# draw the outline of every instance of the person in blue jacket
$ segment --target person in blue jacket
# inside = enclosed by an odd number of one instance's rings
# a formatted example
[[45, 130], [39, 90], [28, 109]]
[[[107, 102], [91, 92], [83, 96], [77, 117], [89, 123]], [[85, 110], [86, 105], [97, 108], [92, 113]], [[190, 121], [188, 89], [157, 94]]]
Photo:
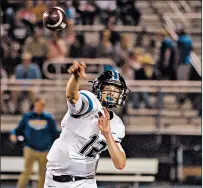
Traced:
[[20, 176], [17, 184], [17, 188], [25, 188], [29, 180], [29, 176], [31, 175], [34, 162], [37, 161], [39, 164], [39, 177], [38, 188], [43, 188], [45, 178], [46, 164], [47, 163], [46, 156], [53, 143], [59, 136], [59, 132], [57, 128], [56, 122], [51, 114], [45, 112], [44, 109], [45, 103], [43, 99], [37, 98], [34, 103], [34, 110], [24, 114], [18, 125], [15, 129], [11, 131], [10, 139], [12, 142], [16, 142], [18, 136], [22, 135], [24, 138], [24, 172]]
[[175, 80], [177, 79], [176, 72], [177, 66], [175, 62], [176, 54], [176, 47], [174, 42], [167, 31], [165, 30], [161, 30], [159, 34], [159, 37], [161, 41], [161, 44], [159, 52], [159, 58], [157, 63], [158, 69], [160, 73], [161, 79], [168, 80]]
[[[22, 54], [22, 63], [15, 67], [15, 79], [18, 80], [26, 80], [41, 79], [41, 72], [39, 66], [36, 64], [32, 63], [31, 58], [32, 60], [32, 55], [30, 52], [26, 52]], [[15, 92], [16, 97], [15, 114], [21, 114], [22, 112], [22, 103], [26, 98], [29, 99], [29, 104], [33, 103], [33, 99], [35, 94], [32, 90], [25, 90], [24, 88], [28, 87], [29, 85], [24, 84], [20, 86], [22, 86], [22, 90], [19, 92]]]
[[192, 41], [191, 37], [187, 34], [182, 24], [178, 24], [176, 30], [177, 36], [178, 34], [177, 47], [177, 62], [178, 68], [177, 72], [178, 80], [189, 80], [189, 75], [191, 67], [191, 58], [190, 54], [192, 50]]
[[[192, 40], [191, 38], [186, 32], [183, 25], [182, 24], [178, 24], [176, 28], [176, 32], [178, 36], [177, 43], [177, 55], [176, 59], [177, 69], [177, 80], [189, 80], [190, 73], [191, 69], [191, 56], [190, 54], [192, 50]], [[187, 95], [183, 93], [181, 93], [177, 95], [177, 100], [180, 105], [184, 104], [185, 101], [187, 97]]]

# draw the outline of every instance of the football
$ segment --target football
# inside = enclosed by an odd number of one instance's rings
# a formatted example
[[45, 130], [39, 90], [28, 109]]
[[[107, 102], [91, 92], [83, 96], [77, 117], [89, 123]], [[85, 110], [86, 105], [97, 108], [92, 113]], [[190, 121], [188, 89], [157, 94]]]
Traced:
[[49, 9], [43, 13], [43, 23], [46, 28], [53, 31], [57, 31], [61, 30], [65, 28], [67, 24], [66, 16], [65, 12], [62, 8], [58, 7], [54, 7]]

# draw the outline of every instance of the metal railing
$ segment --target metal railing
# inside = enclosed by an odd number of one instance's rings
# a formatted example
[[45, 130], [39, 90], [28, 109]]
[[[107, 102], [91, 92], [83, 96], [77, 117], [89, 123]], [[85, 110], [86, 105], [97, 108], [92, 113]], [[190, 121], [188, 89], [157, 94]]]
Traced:
[[174, 12], [180, 19], [184, 24], [184, 25], [188, 26], [189, 24], [188, 20], [186, 19], [184, 15], [180, 10], [176, 4], [176, 3], [173, 2], [175, 1], [167, 1], [168, 5], [172, 8]]
[[[85, 62], [87, 66], [86, 70], [88, 78], [91, 79], [96, 77], [96, 74], [90, 73], [93, 72], [100, 73], [104, 71], [104, 66], [106, 65], [115, 66], [115, 64], [113, 60], [108, 58], [59, 58], [56, 59], [48, 60], [44, 62], [43, 67], [43, 71], [46, 77], [50, 79], [64, 79], [68, 78], [69, 75], [67, 74], [62, 74], [62, 69], [64, 66], [72, 64], [74, 60], [78, 61], [79, 62]], [[48, 67], [51, 65], [55, 67], [55, 73], [50, 73], [48, 69]]]
[[[201, 82], [199, 81], [166, 81], [162, 80], [152, 81], [146, 81], [130, 80], [126, 80], [126, 83], [132, 92], [150, 92], [155, 93], [160, 90], [160, 88], [163, 93], [180, 93], [184, 92], [189, 93], [201, 93]], [[65, 88], [67, 83], [67, 80], [63, 80], [59, 83], [56, 82], [56, 80], [26, 80], [4, 79], [3, 81], [3, 85], [6, 86], [1, 89], [5, 90], [18, 91], [27, 90], [32, 90], [34, 86], [35, 87], [39, 88], [39, 91], [43, 92], [44, 91], [55, 91], [56, 89], [57, 84], [61, 86], [61, 87], [58, 92], [65, 92]], [[85, 89], [90, 89], [92, 84], [87, 81], [89, 80], [81, 80], [80, 83], [82, 88]]]
[[191, 12], [192, 12], [191, 8], [186, 1], [181, 0], [177, 1], [181, 4], [185, 11], [186, 12], [190, 13]]

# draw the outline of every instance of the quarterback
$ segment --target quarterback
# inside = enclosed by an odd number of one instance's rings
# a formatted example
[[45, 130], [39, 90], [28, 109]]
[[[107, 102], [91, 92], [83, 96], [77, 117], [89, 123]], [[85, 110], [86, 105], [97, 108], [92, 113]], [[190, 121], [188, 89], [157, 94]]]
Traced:
[[125, 153], [120, 143], [125, 135], [125, 129], [122, 120], [110, 109], [123, 105], [125, 101], [128, 91], [129, 91], [122, 76], [117, 71], [108, 71], [104, 72], [93, 81], [93, 92], [85, 90], [79, 90], [79, 80], [86, 77], [85, 69], [86, 67], [85, 63], [74, 61], [73, 65], [68, 69], [68, 73], [72, 74], [67, 84], [66, 91], [68, 110], [61, 122], [62, 131], [59, 138], [54, 143], [47, 156], [48, 161], [47, 164], [46, 178], [44, 187], [47, 188], [51, 187], [62, 188], [97, 188], [95, 176], [100, 153], [105, 150], [108, 149], [111, 158], [115, 168], [122, 170], [125, 166], [126, 162], [126, 158]]

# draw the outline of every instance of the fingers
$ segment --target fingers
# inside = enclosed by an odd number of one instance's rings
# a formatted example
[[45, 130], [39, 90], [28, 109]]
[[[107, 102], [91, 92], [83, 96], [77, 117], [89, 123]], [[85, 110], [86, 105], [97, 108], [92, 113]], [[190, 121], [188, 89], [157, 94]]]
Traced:
[[103, 121], [102, 119], [99, 119], [98, 122], [99, 126]]
[[82, 61], [80, 64], [83, 68], [86, 68], [86, 64]]
[[74, 67], [71, 66], [68, 70], [68, 73], [74, 73], [76, 71]]
[[80, 64], [80, 68], [82, 69], [81, 74], [82, 77], [86, 79], [87, 77], [86, 72], [85, 74], [86, 64], [82, 61]]
[[105, 118], [103, 114], [98, 120], [99, 122], [103, 122]]
[[75, 71], [75, 69], [71, 66], [69, 69], [71, 73]]
[[82, 77], [86, 79], [87, 77], [87, 76], [85, 72], [86, 64], [83, 62], [79, 63], [78, 61], [74, 60], [73, 65], [69, 67], [70, 68], [66, 71], [69, 73], [77, 73], [79, 77]]
[[80, 64], [78, 61], [74, 60], [73, 65], [74, 66], [80, 68], [78, 67], [83, 68], [85, 69], [86, 67], [86, 65], [82, 60]]
[[105, 107], [104, 109], [104, 115], [103, 115], [99, 118], [98, 123], [101, 124], [104, 122], [106, 122], [110, 120], [110, 116], [109, 113]]
[[80, 75], [81, 77], [86, 79], [87, 77], [86, 73], [85, 72], [81, 72]]
[[80, 66], [78, 62], [76, 60], [75, 62], [74, 60], [73, 65], [71, 65], [67, 71], [69, 72], [67, 73], [72, 73], [76, 72], [79, 68]]
[[79, 68], [79, 64], [80, 65], [78, 61], [74, 60], [73, 64], [74, 66], [78, 66]]
[[108, 110], [105, 108], [104, 107], [105, 119], [109, 120], [110, 118], [110, 116]]

